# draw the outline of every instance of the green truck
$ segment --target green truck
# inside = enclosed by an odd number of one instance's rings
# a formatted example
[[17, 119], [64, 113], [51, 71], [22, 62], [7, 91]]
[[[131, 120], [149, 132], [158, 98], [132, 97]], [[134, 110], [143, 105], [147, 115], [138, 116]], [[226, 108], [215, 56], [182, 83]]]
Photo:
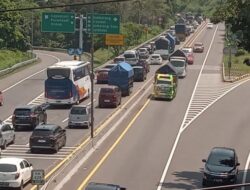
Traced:
[[175, 98], [177, 91], [178, 82], [178, 78], [177, 74], [175, 70], [171, 65], [167, 64], [157, 70], [155, 75], [155, 79], [153, 91], [153, 95], [152, 93], [154, 99], [164, 99], [171, 100]]

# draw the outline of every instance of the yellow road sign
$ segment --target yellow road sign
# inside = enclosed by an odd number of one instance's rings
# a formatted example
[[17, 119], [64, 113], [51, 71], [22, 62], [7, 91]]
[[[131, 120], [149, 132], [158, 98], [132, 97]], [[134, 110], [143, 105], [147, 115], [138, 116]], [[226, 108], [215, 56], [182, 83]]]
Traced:
[[106, 34], [105, 40], [105, 44], [107, 45], [116, 46], [123, 46], [124, 44], [124, 35], [120, 34]]

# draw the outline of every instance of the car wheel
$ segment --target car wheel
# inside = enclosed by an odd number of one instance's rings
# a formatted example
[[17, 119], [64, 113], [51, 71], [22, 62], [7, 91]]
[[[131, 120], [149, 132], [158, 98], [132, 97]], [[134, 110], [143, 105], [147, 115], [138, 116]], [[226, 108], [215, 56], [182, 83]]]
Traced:
[[59, 148], [58, 144], [56, 144], [54, 149], [55, 153], [57, 153], [59, 149]]
[[14, 135], [12, 140], [11, 143], [12, 144], [16, 143], [15, 142], [15, 135]]
[[16, 188], [19, 190], [23, 190], [23, 185], [24, 187], [23, 181], [21, 181], [20, 187]]
[[3, 150], [6, 149], [7, 143], [8, 142], [4, 141], [1, 147]]

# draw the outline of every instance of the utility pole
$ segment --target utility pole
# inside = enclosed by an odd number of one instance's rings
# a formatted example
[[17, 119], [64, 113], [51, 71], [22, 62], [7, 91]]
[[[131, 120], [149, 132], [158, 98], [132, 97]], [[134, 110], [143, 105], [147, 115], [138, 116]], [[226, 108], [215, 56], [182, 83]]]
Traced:
[[[91, 24], [91, 137], [93, 140], [94, 136], [94, 49], [93, 32], [93, 24]], [[92, 15], [94, 11], [93, 10], [93, 6], [92, 4], [91, 9]], [[90, 18], [92, 19], [91, 23], [93, 23], [93, 16]]]
[[[82, 51], [83, 47], [83, 19], [84, 19], [83, 15], [80, 15], [79, 19], [80, 23], [79, 34], [79, 47]], [[81, 55], [79, 55], [79, 60], [81, 60]]]

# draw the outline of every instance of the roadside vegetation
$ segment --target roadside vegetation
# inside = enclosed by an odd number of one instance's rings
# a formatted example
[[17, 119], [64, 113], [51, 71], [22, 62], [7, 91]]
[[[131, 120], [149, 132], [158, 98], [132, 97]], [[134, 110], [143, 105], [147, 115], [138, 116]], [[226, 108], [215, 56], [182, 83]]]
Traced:
[[29, 53], [24, 52], [16, 50], [13, 51], [9, 50], [0, 50], [0, 70], [2, 70], [10, 67], [16, 64], [17, 63], [24, 61], [25, 61], [31, 58], [31, 54]]

